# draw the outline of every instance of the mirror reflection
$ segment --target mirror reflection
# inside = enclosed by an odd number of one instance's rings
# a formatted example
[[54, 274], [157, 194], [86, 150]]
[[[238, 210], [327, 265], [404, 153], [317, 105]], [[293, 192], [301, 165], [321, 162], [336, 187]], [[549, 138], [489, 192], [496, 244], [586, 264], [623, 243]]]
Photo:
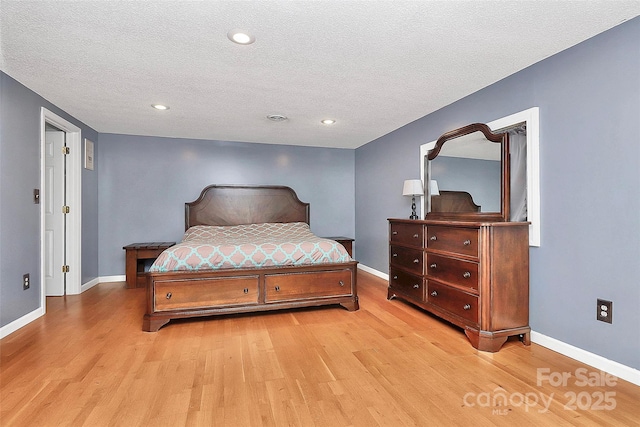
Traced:
[[430, 170], [427, 175], [432, 185], [437, 185], [438, 190], [436, 195], [431, 187], [431, 212], [501, 212], [501, 144], [487, 140], [482, 132], [477, 131], [466, 135], [449, 140], [443, 145], [436, 158], [429, 162], [427, 166]]
[[[486, 124], [474, 123], [446, 133], [441, 136], [425, 158], [425, 172], [427, 212], [425, 218], [471, 220], [509, 221], [509, 190], [510, 186], [509, 167], [509, 137], [507, 133], [493, 133]], [[434, 191], [437, 183], [438, 191]]]

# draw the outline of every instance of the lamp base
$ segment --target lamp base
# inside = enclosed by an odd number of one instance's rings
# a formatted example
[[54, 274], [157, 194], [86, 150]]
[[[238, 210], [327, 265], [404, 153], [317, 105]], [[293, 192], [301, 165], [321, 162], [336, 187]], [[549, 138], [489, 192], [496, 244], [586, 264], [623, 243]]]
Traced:
[[415, 197], [412, 197], [412, 213], [409, 219], [416, 220], [420, 217], [417, 216], [416, 210]]

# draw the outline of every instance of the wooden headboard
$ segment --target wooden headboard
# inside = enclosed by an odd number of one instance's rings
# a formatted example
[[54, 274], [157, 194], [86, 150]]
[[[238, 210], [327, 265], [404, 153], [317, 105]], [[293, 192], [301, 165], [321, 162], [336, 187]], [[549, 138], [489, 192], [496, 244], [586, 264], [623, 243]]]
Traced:
[[464, 212], [480, 212], [481, 207], [474, 202], [472, 197], [468, 192], [462, 191], [443, 191], [441, 190], [439, 195], [433, 195], [431, 198], [431, 212], [457, 213]]
[[309, 223], [309, 204], [300, 201], [293, 189], [285, 186], [254, 186], [232, 185], [210, 185], [203, 189], [198, 199], [189, 203], [185, 203], [185, 230], [192, 226], [199, 225], [217, 225], [221, 226], [273, 222], [279, 223], [296, 222], [304, 222]]

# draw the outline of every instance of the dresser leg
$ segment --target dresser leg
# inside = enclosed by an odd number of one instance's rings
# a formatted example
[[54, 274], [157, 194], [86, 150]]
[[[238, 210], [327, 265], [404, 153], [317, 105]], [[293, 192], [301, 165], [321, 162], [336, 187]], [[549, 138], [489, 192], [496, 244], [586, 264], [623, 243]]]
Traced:
[[152, 317], [146, 313], [143, 317], [143, 323], [142, 330], [146, 332], [156, 332], [164, 325], [170, 321], [170, 318], [158, 317]]
[[499, 351], [502, 346], [506, 341], [508, 337], [507, 335], [499, 336], [492, 336], [494, 337], [483, 336], [477, 331], [465, 329], [465, 334], [471, 343], [474, 348], [481, 351], [491, 352], [495, 352]]

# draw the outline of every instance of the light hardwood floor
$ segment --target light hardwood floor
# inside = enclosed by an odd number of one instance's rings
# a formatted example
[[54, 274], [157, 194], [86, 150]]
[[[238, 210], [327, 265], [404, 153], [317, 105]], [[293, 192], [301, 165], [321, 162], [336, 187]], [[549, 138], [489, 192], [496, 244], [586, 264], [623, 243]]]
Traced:
[[[350, 426], [503, 425], [507, 426], [616, 425], [637, 426], [640, 419], [640, 388], [621, 380], [609, 385], [582, 385], [581, 373], [595, 382], [600, 372], [535, 344], [525, 348], [518, 340], [508, 341], [499, 353], [480, 353], [471, 347], [462, 331], [403, 302], [386, 300], [386, 282], [365, 272], [358, 272], [360, 308], [356, 313], [333, 307], [171, 322], [156, 333], [141, 332], [145, 290], [124, 288], [124, 283], [103, 283], [78, 296], [47, 298], [47, 315], [0, 341], [0, 426], [10, 426]], [[569, 372], [566, 385], [538, 379], [543, 372], [553, 378]]]

